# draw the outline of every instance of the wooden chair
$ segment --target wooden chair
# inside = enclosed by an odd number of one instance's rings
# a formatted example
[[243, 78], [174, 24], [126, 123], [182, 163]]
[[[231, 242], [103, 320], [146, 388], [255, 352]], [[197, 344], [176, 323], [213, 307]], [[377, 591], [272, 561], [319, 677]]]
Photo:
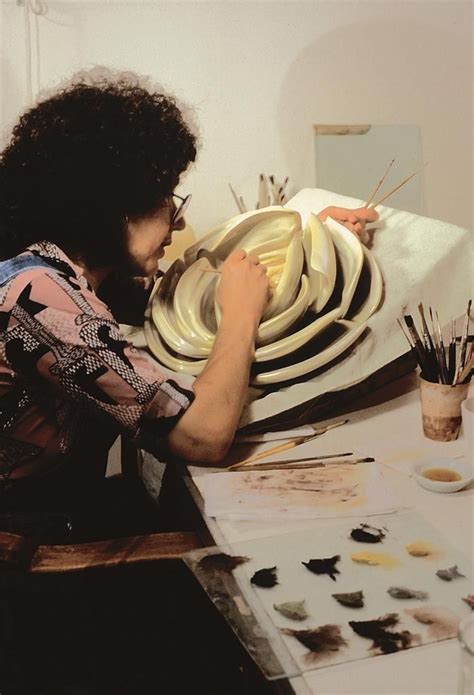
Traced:
[[[91, 542], [61, 545], [35, 545], [28, 537], [0, 530], [0, 571], [9, 567], [22, 570], [33, 574], [76, 572], [94, 568], [114, 567], [150, 561], [179, 559], [183, 553], [202, 547], [202, 543], [196, 533], [192, 531], [157, 533], [99, 540]], [[134, 444], [122, 437], [120, 458], [122, 472], [121, 477], [132, 484], [140, 477], [141, 458], [140, 453]]]
[[160, 533], [68, 545], [40, 545], [33, 547], [28, 539], [19, 535], [0, 531], [0, 572], [2, 567], [20, 568], [30, 573], [53, 573], [74, 572], [95, 568], [102, 568], [148, 561], [179, 559], [183, 553], [202, 547], [199, 537], [193, 532]]
[[[26, 536], [0, 531], [0, 689], [5, 692], [39, 693], [43, 695], [63, 695], [67, 692], [82, 695], [127, 695], [152, 692], [184, 694], [189, 692], [228, 693], [238, 695], [286, 693], [290, 690], [275, 690], [264, 678], [181, 560], [183, 553], [202, 547], [201, 536], [193, 531], [155, 533], [65, 545], [37, 544]], [[122, 448], [122, 475], [132, 481], [137, 477], [136, 454], [131, 446]], [[172, 479], [171, 498], [181, 510], [177, 481]], [[184, 652], [187, 667], [183, 669], [181, 657]]]

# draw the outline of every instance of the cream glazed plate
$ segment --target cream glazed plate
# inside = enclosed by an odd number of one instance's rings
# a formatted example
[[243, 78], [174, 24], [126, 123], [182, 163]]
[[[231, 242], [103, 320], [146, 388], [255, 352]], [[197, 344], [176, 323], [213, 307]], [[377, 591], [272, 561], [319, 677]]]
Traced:
[[372, 252], [361, 244], [357, 237], [335, 220], [327, 218], [325, 225], [314, 215], [310, 215], [306, 228], [302, 230], [301, 217], [296, 211], [274, 206], [237, 216], [212, 231], [186, 250], [182, 259], [172, 265], [162, 278], [158, 279], [145, 312], [145, 336], [150, 350], [159, 362], [173, 371], [197, 376], [202, 370], [211, 351], [220, 320], [220, 312], [215, 300], [215, 291], [220, 279], [220, 267], [233, 248], [242, 248], [257, 255], [266, 267], [271, 289], [271, 297], [258, 330], [255, 360], [256, 368], [251, 384], [271, 385], [297, 378], [324, 367], [340, 356], [363, 335], [369, 318], [377, 309], [383, 297], [383, 277]]

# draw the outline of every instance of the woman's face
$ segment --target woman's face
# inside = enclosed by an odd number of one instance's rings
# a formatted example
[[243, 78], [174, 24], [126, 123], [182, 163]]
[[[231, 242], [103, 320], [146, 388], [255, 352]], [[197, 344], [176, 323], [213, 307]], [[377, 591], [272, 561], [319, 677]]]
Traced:
[[164, 248], [170, 244], [173, 231], [184, 229], [185, 225], [184, 217], [172, 225], [170, 221], [176, 206], [170, 197], [170, 201], [149, 215], [128, 221], [125, 236], [125, 246], [128, 269], [133, 275], [147, 277], [154, 275], [157, 271], [159, 260], [164, 254]]

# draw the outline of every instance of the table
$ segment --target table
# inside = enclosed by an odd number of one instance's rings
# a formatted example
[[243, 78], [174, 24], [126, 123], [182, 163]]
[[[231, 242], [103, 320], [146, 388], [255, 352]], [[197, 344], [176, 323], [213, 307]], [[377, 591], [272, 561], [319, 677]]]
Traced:
[[[472, 459], [472, 441], [468, 442], [462, 434], [455, 442], [436, 442], [426, 439], [422, 434], [417, 378], [414, 373], [391, 384], [361, 401], [348, 414], [349, 422], [342, 427], [330, 431], [320, 438], [301, 446], [297, 452], [304, 456], [331, 451], [356, 451], [365, 456], [373, 456], [383, 467], [385, 477], [405, 504], [413, 509], [450, 539], [451, 543], [467, 556], [472, 558], [474, 509], [474, 484], [457, 493], [443, 495], [430, 492], [418, 486], [411, 474], [411, 468], [414, 463], [427, 457], [466, 457]], [[296, 695], [382, 694], [455, 695], [457, 690], [459, 653], [456, 639], [397, 653], [310, 671], [289, 680]], [[188, 466], [187, 485], [202, 513], [203, 519], [215, 543], [232, 543], [297, 530], [313, 528], [315, 524], [324, 524], [324, 520], [297, 521], [281, 526], [274, 522], [264, 522], [216, 520], [205, 515], [202, 500], [193, 481], [197, 476], [209, 473], [209, 469]], [[249, 453], [248, 446], [234, 445], [229, 458], [245, 458]], [[253, 451], [270, 447], [267, 443], [254, 446]], [[288, 459], [293, 454], [286, 452]]]

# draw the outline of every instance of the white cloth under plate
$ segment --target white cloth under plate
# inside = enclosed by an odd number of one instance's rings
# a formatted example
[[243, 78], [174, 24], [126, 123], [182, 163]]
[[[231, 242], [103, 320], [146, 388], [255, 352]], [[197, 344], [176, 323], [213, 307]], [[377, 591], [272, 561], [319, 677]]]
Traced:
[[[468, 298], [473, 294], [473, 255], [472, 232], [451, 224], [379, 205], [380, 222], [385, 224], [374, 235], [372, 250], [381, 268], [384, 278], [384, 297], [382, 306], [368, 321], [369, 332], [346, 359], [316, 377], [288, 387], [283, 384], [281, 389], [253, 402], [246, 407], [241, 418], [241, 426], [268, 418], [329, 392], [341, 390], [362, 381], [381, 368], [407, 352], [408, 345], [395, 320], [408, 313], [418, 318], [417, 306], [420, 302], [437, 310], [442, 324], [465, 313]], [[310, 212], [318, 212], [330, 205], [354, 208], [364, 203], [360, 200], [321, 189], [304, 189], [288, 202], [287, 207], [300, 211], [304, 225]]]

